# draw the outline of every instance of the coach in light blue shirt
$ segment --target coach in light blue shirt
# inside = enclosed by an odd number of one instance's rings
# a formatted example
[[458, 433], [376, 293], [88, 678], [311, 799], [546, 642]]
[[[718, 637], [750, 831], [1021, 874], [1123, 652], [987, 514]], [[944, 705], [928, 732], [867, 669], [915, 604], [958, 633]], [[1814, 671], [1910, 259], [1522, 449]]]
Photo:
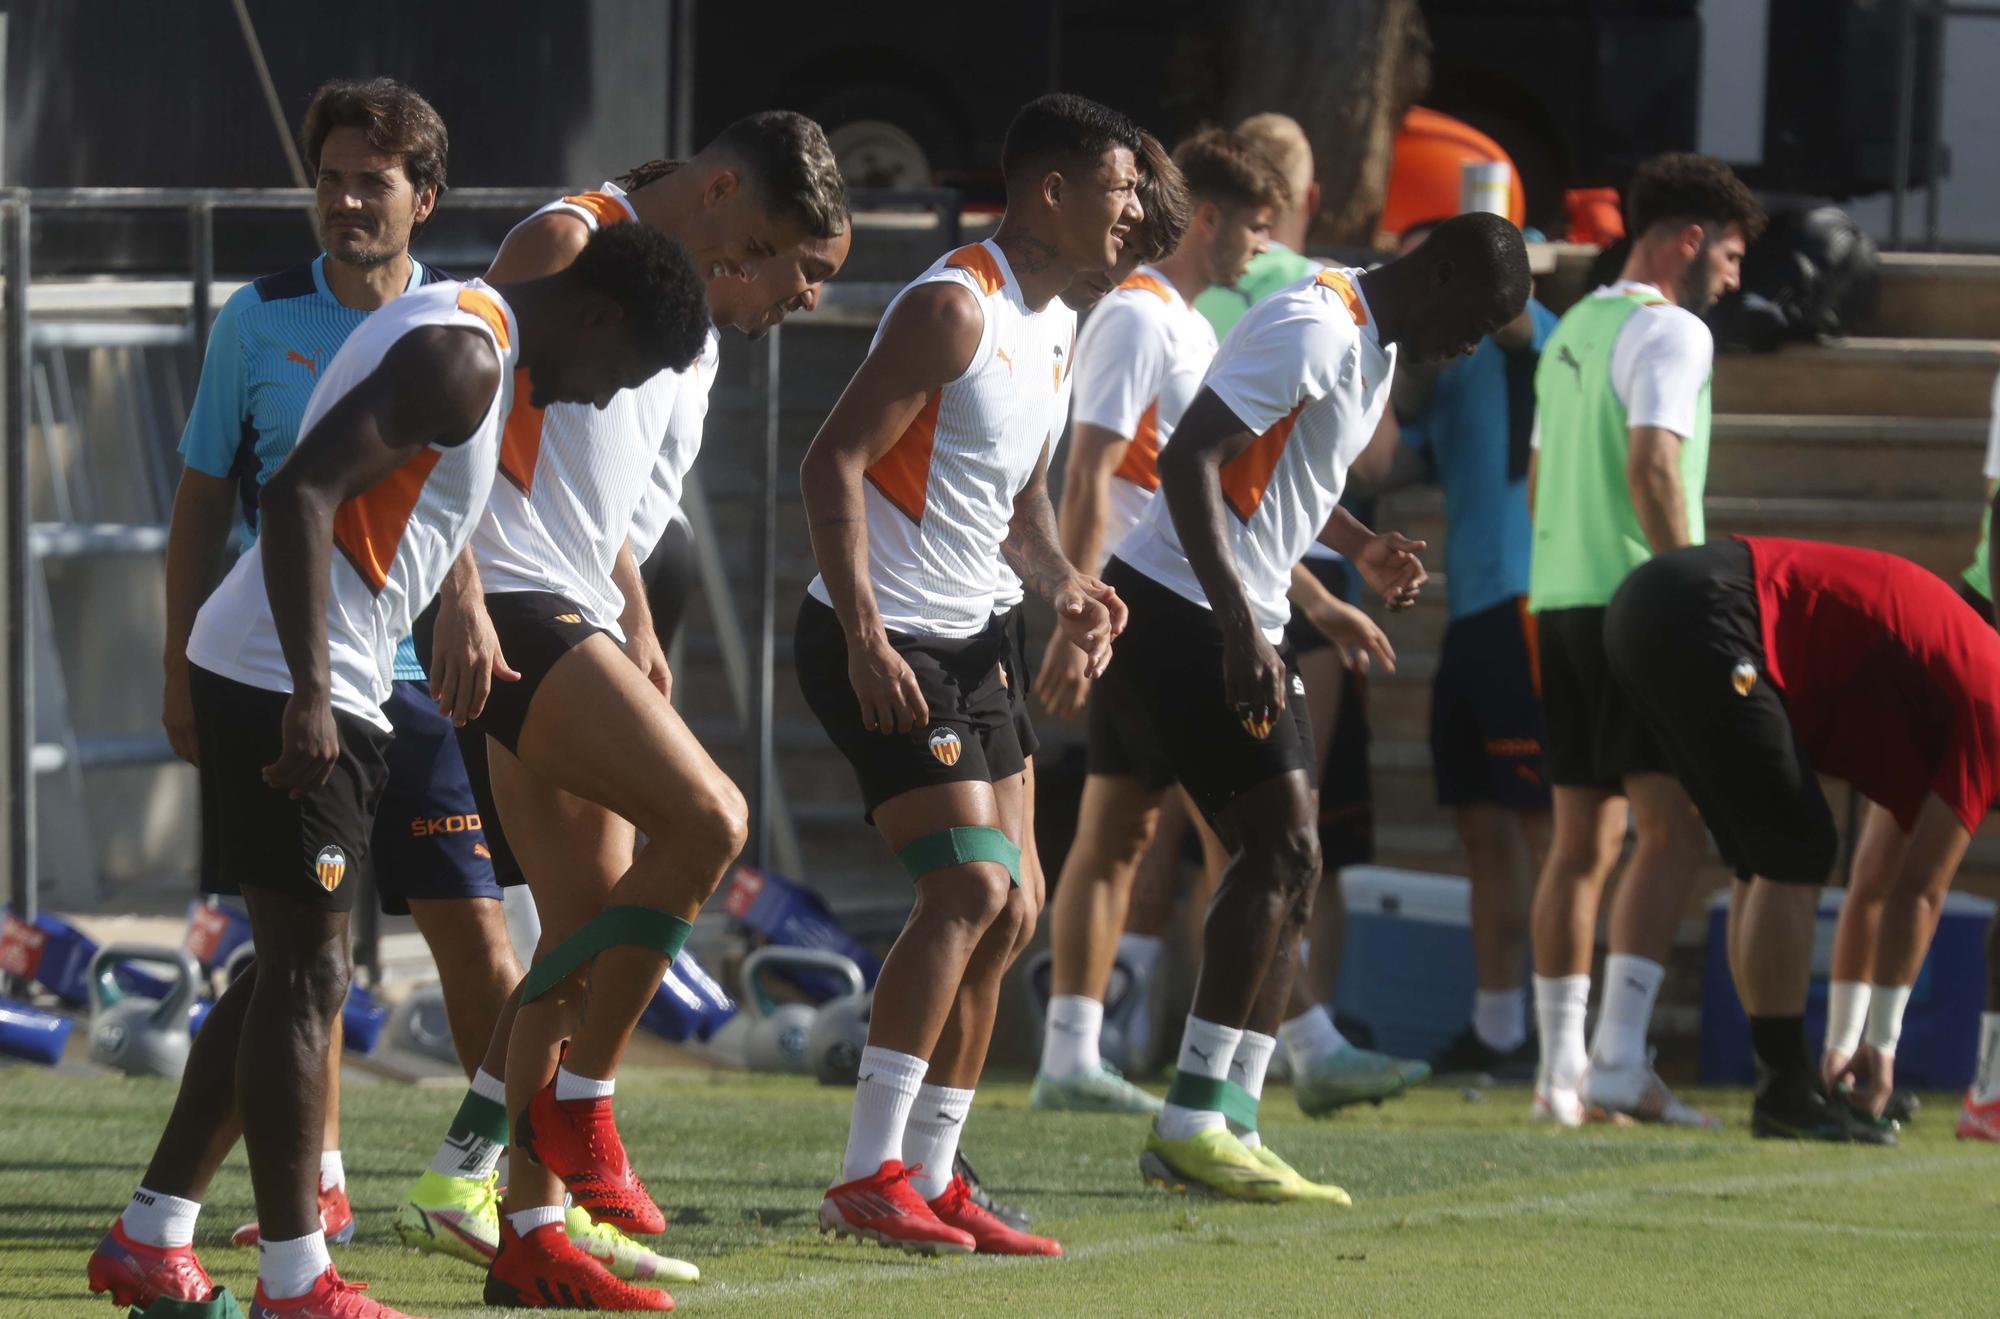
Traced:
[[[1431, 376], [1399, 370], [1397, 400], [1404, 446], [1428, 456], [1444, 489], [1446, 508], [1445, 585], [1450, 613], [1432, 689], [1430, 738], [1438, 802], [1453, 809], [1473, 888], [1471, 929], [1477, 982], [1471, 1022], [1432, 1065], [1437, 1074], [1532, 1075], [1535, 1054], [1527, 1035], [1523, 974], [1529, 898], [1548, 834], [1549, 790], [1545, 775], [1533, 621], [1525, 609], [1532, 538], [1526, 488], [1534, 409], [1534, 373], [1539, 354], [1558, 318], [1532, 298], [1522, 316]], [[1421, 234], [1404, 235], [1406, 251]]]

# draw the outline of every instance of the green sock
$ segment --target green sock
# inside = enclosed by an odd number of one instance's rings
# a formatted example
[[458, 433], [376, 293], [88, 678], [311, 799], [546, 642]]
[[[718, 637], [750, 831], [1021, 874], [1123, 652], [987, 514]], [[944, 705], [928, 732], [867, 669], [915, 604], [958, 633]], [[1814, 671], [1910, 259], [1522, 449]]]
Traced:
[[483, 1180], [492, 1172], [509, 1138], [509, 1126], [504, 1103], [504, 1084], [482, 1069], [465, 1095], [431, 1164], [431, 1170], [446, 1176], [471, 1180]]

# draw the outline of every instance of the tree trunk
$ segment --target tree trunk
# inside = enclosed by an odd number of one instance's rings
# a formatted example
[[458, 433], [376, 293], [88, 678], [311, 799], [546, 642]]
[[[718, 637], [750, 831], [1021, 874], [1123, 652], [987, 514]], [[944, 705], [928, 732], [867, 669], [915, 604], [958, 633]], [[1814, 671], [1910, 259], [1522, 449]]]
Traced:
[[1371, 247], [1385, 202], [1395, 135], [1405, 113], [1429, 89], [1430, 40], [1416, 0], [1241, 0], [1233, 9], [1233, 28], [1227, 43], [1224, 122], [1235, 123], [1248, 114], [1277, 110], [1299, 121], [1312, 146], [1322, 206], [1310, 233], [1315, 244]]

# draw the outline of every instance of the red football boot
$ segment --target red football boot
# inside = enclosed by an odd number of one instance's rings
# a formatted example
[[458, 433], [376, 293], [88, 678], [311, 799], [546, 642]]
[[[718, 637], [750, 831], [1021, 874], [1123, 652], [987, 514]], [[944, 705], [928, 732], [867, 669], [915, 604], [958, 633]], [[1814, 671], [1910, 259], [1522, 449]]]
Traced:
[[[322, 1188], [318, 1193], [319, 1219], [328, 1245], [344, 1245], [350, 1243], [355, 1233], [355, 1221], [351, 1205], [344, 1185], [337, 1185], [331, 1188]], [[260, 1243], [260, 1225], [254, 1221], [237, 1228], [231, 1238], [232, 1245], [239, 1247], [257, 1247]]]
[[516, 1122], [515, 1142], [561, 1179], [576, 1205], [586, 1210], [593, 1222], [607, 1223], [628, 1234], [649, 1235], [666, 1231], [666, 1218], [631, 1168], [614, 1121], [610, 1097], [563, 1101], [556, 1099], [554, 1080], [535, 1094]]
[[330, 1264], [309, 1291], [298, 1297], [274, 1299], [268, 1297], [260, 1280], [248, 1313], [249, 1319], [421, 1319], [390, 1308], [365, 1296], [366, 1284], [345, 1282]]
[[909, 1175], [923, 1165], [908, 1169], [898, 1160], [888, 1160], [871, 1176], [836, 1185], [826, 1192], [819, 1209], [820, 1230], [841, 1237], [851, 1236], [913, 1253], [930, 1255], [972, 1253], [977, 1243], [973, 1234], [941, 1221], [909, 1183]]
[[996, 1255], [1062, 1256], [1063, 1248], [1056, 1240], [1019, 1231], [972, 1201], [969, 1184], [963, 1177], [955, 1175], [941, 1195], [927, 1202], [929, 1208], [940, 1223], [959, 1230], [974, 1238], [976, 1253]]
[[201, 1302], [211, 1299], [216, 1288], [191, 1247], [157, 1247], [134, 1241], [124, 1233], [121, 1222], [115, 1221], [88, 1261], [87, 1275], [91, 1293], [109, 1292], [116, 1306], [144, 1308], [161, 1299]]
[[521, 1236], [503, 1217], [499, 1249], [489, 1268], [482, 1299], [489, 1305], [520, 1308], [658, 1312], [674, 1310], [676, 1301], [664, 1290], [635, 1287], [617, 1278], [598, 1261], [571, 1243], [560, 1223], [547, 1224]]
[[1970, 1088], [1965, 1096], [1955, 1133], [1958, 1139], [2000, 1143], [2000, 1098], [1983, 1103], [1976, 1103]]

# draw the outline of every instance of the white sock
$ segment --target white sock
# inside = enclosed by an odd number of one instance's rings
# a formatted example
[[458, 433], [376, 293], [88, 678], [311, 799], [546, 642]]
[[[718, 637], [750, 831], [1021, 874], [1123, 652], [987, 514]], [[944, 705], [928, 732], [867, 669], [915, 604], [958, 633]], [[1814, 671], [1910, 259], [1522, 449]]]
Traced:
[[471, 1092], [482, 1098], [504, 1106], [506, 1101], [505, 1079], [493, 1075], [482, 1066], [475, 1073], [470, 1086]]
[[912, 1186], [927, 1202], [943, 1194], [953, 1176], [953, 1167], [964, 1125], [973, 1101], [974, 1091], [927, 1084], [920, 1086], [905, 1125], [901, 1154], [906, 1168], [921, 1165], [921, 1171], [911, 1177]]
[[259, 1248], [258, 1280], [263, 1294], [270, 1299], [286, 1299], [301, 1296], [311, 1290], [315, 1282], [332, 1264], [322, 1232], [316, 1231], [305, 1236], [287, 1241], [261, 1240]]
[[346, 1179], [341, 1152], [337, 1149], [323, 1151], [320, 1158], [319, 1189], [325, 1191], [338, 1187], [345, 1187]]
[[611, 1097], [615, 1089], [615, 1078], [599, 1080], [579, 1075], [559, 1065], [555, 1080], [555, 1096], [558, 1101], [605, 1098]]
[[1588, 1061], [1585, 1040], [1585, 1021], [1590, 983], [1589, 975], [1550, 977], [1535, 975], [1533, 979], [1533, 993], [1540, 1039], [1541, 1067], [1540, 1085], [1576, 1090]]
[[1348, 1043], [1335, 1024], [1329, 1009], [1316, 1005], [1300, 1015], [1280, 1025], [1277, 1037], [1286, 1050], [1294, 1078], [1304, 1076], [1321, 1061], [1346, 1047]]
[[1610, 953], [1605, 962], [1606, 977], [1590, 1056], [1592, 1064], [1609, 1072], [1645, 1066], [1647, 1033], [1654, 1002], [1664, 975], [1664, 966], [1649, 959], [1627, 954]]
[[[1242, 1087], [1253, 1099], [1260, 1100], [1267, 1072], [1277, 1047], [1277, 1038], [1245, 1029], [1230, 1065], [1229, 1080]], [[1245, 1147], [1255, 1149], [1261, 1144], [1261, 1138], [1255, 1129], [1237, 1133]]]
[[2000, 1011], [1982, 1012], [1977, 1068], [1971, 1091], [1971, 1101], [1980, 1105], [2000, 1099]]
[[[1231, 1061], [1243, 1037], [1241, 1030], [1212, 1023], [1190, 1015], [1187, 1020], [1177, 1066], [1179, 1074], [1215, 1080], [1227, 1080]], [[1156, 1120], [1157, 1129], [1164, 1140], [1184, 1140], [1202, 1131], [1223, 1128], [1227, 1121], [1219, 1110], [1188, 1108], [1173, 1102], [1171, 1088], [1168, 1101]]]
[[517, 1234], [524, 1237], [533, 1230], [552, 1224], [562, 1224], [565, 1219], [565, 1208], [560, 1204], [533, 1207], [508, 1213], [506, 1218]]
[[847, 1146], [843, 1161], [843, 1182], [874, 1175], [885, 1161], [901, 1159], [905, 1127], [929, 1064], [923, 1059], [873, 1045], [863, 1048]]
[[1101, 1065], [1099, 1046], [1105, 1006], [1097, 1000], [1081, 995], [1056, 995], [1050, 999], [1040, 1071], [1052, 1078], [1060, 1078], [1097, 1070]]
[[1476, 1035], [1486, 1046], [1498, 1052], [1509, 1053], [1519, 1048], [1526, 1040], [1526, 1001], [1521, 989], [1517, 987], [1498, 991], [1476, 990], [1473, 1017], [1473, 1024]]
[[142, 1187], [136, 1190], [120, 1218], [125, 1234], [136, 1242], [160, 1248], [173, 1248], [191, 1245], [195, 1225], [201, 1206], [199, 1201], [182, 1199]]

